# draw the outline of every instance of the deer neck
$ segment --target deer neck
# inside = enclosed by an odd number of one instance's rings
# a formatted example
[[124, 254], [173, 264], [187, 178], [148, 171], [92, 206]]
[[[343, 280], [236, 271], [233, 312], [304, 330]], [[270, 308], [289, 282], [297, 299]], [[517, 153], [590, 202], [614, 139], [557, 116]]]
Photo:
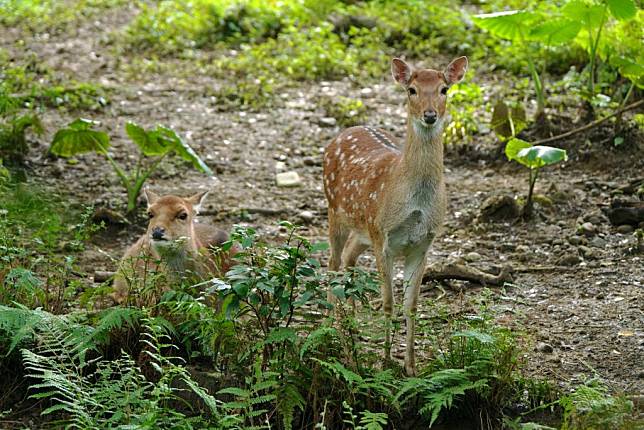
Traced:
[[413, 119], [409, 114], [407, 124], [407, 133], [406, 140], [399, 166], [401, 175], [411, 181], [430, 182], [435, 185], [439, 183], [443, 180], [444, 163], [442, 131], [443, 133], [443, 118], [439, 119], [432, 127], [427, 127], [418, 121]]

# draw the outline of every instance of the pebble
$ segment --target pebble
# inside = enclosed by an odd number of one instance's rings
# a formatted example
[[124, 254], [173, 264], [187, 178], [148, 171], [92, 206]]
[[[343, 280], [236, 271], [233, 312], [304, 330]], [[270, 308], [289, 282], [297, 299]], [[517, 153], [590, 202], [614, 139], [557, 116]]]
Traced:
[[607, 242], [606, 240], [599, 237], [594, 237], [589, 243], [589, 245], [598, 248], [603, 248], [606, 246]]
[[308, 157], [304, 157], [302, 161], [303, 161], [304, 165], [311, 166], [321, 165], [321, 161], [320, 160], [310, 156], [306, 156]]
[[479, 253], [475, 252], [468, 252], [464, 257], [465, 260], [469, 262], [473, 262], [481, 260], [482, 256]]
[[297, 172], [293, 171], [289, 171], [287, 172], [277, 173], [275, 176], [276, 182], [277, 187], [295, 187], [301, 185], [301, 180]]
[[558, 259], [556, 264], [562, 266], [573, 266], [578, 264], [582, 261], [578, 255], [570, 253], [571, 254], [566, 254], [561, 257]]
[[337, 122], [335, 118], [331, 117], [323, 117], [318, 120], [318, 123], [322, 126], [330, 127], [334, 127], [335, 126]]
[[580, 236], [571, 236], [568, 240], [568, 241], [571, 245], [576, 246], [581, 245], [587, 243], [587, 240], [584, 238]]
[[306, 210], [299, 213], [298, 216], [299, 219], [306, 224], [310, 223], [315, 217], [315, 215], [310, 211]]
[[616, 231], [620, 234], [629, 234], [633, 232], [635, 230], [634, 229], [631, 225], [625, 224], [617, 227]]
[[591, 248], [587, 247], [588, 246], [581, 245], [578, 249], [584, 257], [589, 258], [593, 256], [593, 252]]
[[580, 228], [582, 233], [588, 237], [594, 236], [596, 233], [596, 227], [590, 222], [584, 222], [581, 226]]
[[549, 354], [553, 352], [553, 348], [550, 344], [543, 342], [538, 342], [536, 346], [536, 350], [539, 352], [547, 354]]
[[531, 250], [530, 249], [527, 245], [519, 245], [516, 247], [516, 251], [520, 253], [527, 253]]

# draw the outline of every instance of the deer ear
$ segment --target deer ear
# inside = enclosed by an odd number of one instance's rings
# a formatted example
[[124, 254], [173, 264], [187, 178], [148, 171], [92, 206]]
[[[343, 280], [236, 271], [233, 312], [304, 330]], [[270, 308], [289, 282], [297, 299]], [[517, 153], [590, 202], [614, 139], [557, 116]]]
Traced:
[[393, 58], [391, 65], [391, 70], [394, 80], [404, 86], [408, 86], [410, 82], [412, 73], [412, 69], [407, 63], [402, 60], [398, 58]]
[[159, 195], [153, 192], [148, 188], [144, 188], [144, 194], [147, 201], [148, 208], [154, 204], [160, 197]]
[[451, 84], [456, 83], [462, 80], [467, 70], [468, 65], [468, 61], [467, 57], [463, 56], [453, 60], [447, 67], [444, 72], [445, 77], [447, 81]]
[[193, 195], [189, 197], [186, 199], [192, 206], [195, 213], [199, 213], [202, 204], [205, 200], [209, 192], [210, 191], [205, 191]]

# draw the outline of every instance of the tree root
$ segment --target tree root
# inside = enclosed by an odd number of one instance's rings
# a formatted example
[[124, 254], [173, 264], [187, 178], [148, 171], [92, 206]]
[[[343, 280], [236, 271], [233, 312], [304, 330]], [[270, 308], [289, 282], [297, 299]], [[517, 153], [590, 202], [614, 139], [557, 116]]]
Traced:
[[[443, 264], [438, 264], [427, 267], [423, 276], [422, 282], [425, 283], [432, 281], [441, 281], [449, 279], [467, 281], [479, 284], [485, 286], [489, 285], [494, 286], [501, 286], [507, 282], [513, 282], [512, 268], [508, 266], [504, 266], [498, 275], [494, 275], [465, 265], [454, 263], [447, 263]], [[429, 289], [424, 287], [424, 290]]]

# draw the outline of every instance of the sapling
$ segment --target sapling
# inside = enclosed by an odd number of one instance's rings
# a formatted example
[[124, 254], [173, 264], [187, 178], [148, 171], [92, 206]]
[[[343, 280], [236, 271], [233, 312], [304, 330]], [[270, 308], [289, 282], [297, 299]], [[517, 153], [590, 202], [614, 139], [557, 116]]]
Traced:
[[159, 125], [154, 129], [147, 131], [133, 122], [127, 122], [125, 129], [127, 134], [135, 145], [139, 148], [139, 156], [135, 166], [130, 171], [122, 167], [112, 156], [108, 151], [110, 144], [110, 139], [107, 133], [92, 129], [96, 122], [85, 119], [77, 119], [64, 128], [59, 130], [55, 135], [49, 152], [62, 157], [71, 157], [81, 153], [94, 152], [103, 155], [114, 170], [127, 192], [127, 213], [131, 214], [136, 208], [136, 202], [144, 183], [166, 157], [173, 154], [191, 163], [195, 168], [208, 175], [212, 176], [212, 171], [199, 157], [190, 146], [185, 143], [173, 130]]
[[567, 160], [567, 154], [565, 150], [547, 146], [534, 146], [528, 142], [513, 137], [506, 145], [505, 152], [508, 160], [514, 160], [523, 165], [529, 168], [529, 189], [527, 198], [523, 213], [525, 218], [531, 218], [533, 210], [533, 191], [539, 173], [539, 169], [545, 166]]

